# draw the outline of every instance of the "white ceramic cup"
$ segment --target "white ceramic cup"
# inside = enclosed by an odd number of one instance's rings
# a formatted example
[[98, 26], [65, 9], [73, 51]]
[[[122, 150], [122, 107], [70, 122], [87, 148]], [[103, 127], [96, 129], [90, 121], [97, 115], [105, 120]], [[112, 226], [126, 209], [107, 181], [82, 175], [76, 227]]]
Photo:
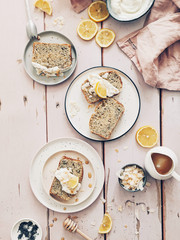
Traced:
[[[154, 178], [160, 180], [165, 180], [170, 178], [173, 177], [177, 180], [180, 181], [180, 175], [178, 175], [175, 171], [175, 169], [178, 163], [178, 160], [176, 154], [170, 149], [166, 147], [160, 146], [161, 147], [157, 147], [153, 148], [147, 152], [145, 159], [145, 167], [148, 173]], [[159, 174], [156, 169], [152, 160], [152, 155], [153, 153], [157, 153], [165, 155], [171, 158], [172, 160], [172, 166], [170, 170], [169, 170], [167, 174]]]

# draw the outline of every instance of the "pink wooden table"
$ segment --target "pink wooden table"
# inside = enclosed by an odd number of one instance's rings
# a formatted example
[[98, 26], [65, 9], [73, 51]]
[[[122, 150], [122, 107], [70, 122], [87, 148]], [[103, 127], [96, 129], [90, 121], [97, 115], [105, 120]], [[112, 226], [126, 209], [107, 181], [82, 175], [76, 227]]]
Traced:
[[[145, 84], [142, 77], [131, 62], [119, 49], [115, 43], [107, 49], [100, 49], [94, 40], [86, 42], [77, 37], [76, 28], [81, 19], [88, 18], [87, 11], [77, 14], [72, 10], [69, 0], [51, 1], [53, 8], [53, 16], [48, 16], [34, 8], [32, 0], [30, 1], [32, 17], [37, 26], [39, 32], [46, 30], [53, 30], [58, 31], [67, 36], [75, 45], [78, 56], [78, 65], [73, 75], [66, 81], [56, 86], [44, 86], [33, 81], [25, 72], [22, 61], [24, 48], [28, 41], [25, 28], [27, 20], [24, 1], [12, 1], [8, 0], [1, 3], [1, 50], [0, 105], [0, 182], [1, 186], [0, 207], [0, 240], [10, 239], [10, 231], [12, 226], [18, 219], [27, 217], [35, 219], [43, 227], [43, 240], [82, 239], [79, 235], [69, 233], [63, 229], [62, 223], [68, 214], [64, 213], [57, 213], [46, 208], [35, 197], [30, 187], [29, 180], [29, 170], [32, 159], [41, 147], [48, 142], [61, 137], [74, 137], [85, 141], [94, 147], [102, 158], [104, 163], [106, 173], [110, 167], [109, 185], [107, 196], [107, 209], [112, 217], [113, 223], [112, 231], [106, 236], [98, 234], [98, 229], [104, 213], [104, 205], [102, 200], [104, 196], [105, 188], [95, 202], [87, 209], [70, 215], [76, 217], [80, 229], [93, 239], [126, 240], [134, 239], [143, 240], [178, 240], [180, 233], [180, 185], [174, 178], [163, 182], [155, 180], [148, 176], [148, 185], [143, 192], [139, 192], [135, 194], [127, 192], [120, 188], [115, 174], [116, 170], [128, 163], [134, 162], [144, 166], [144, 158], [147, 151], [138, 145], [135, 140], [135, 133], [139, 127], [150, 124], [155, 127], [161, 136], [157, 145], [163, 145], [171, 148], [180, 157], [179, 139], [180, 135], [180, 93], [154, 89]], [[99, 143], [88, 140], [78, 134], [71, 126], [66, 117], [64, 107], [64, 99], [67, 88], [76, 75], [89, 68], [99, 65], [110, 66], [120, 69], [131, 77], [137, 86], [141, 97], [141, 110], [139, 118], [135, 125], [126, 135], [115, 141], [104, 143]], [[105, 27], [113, 29], [116, 34], [116, 40], [137, 29], [142, 28], [145, 17], [130, 23], [120, 23], [110, 17], [98, 28]], [[54, 20], [60, 16], [64, 17], [64, 26], [54, 25]], [[180, 172], [180, 165], [176, 170]]]

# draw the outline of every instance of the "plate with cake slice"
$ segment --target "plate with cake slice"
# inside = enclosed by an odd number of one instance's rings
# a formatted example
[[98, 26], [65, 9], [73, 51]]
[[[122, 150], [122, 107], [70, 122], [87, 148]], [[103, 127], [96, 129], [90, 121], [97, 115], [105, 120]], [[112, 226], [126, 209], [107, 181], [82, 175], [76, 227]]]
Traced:
[[44, 85], [55, 85], [65, 81], [71, 76], [74, 71], [76, 67], [77, 61], [77, 57], [76, 50], [73, 44], [67, 37], [60, 33], [52, 31], [46, 31], [38, 34], [38, 39], [31, 39], [27, 45], [24, 52], [24, 66], [26, 71], [31, 78], [37, 82]]
[[65, 109], [66, 115], [71, 125], [78, 133], [91, 140], [98, 141], [109, 141], [114, 140], [126, 134], [134, 125], [138, 118], [140, 111], [140, 105], [141, 105], [139, 92], [135, 84], [126, 73], [111, 67], [101, 67], [94, 67], [86, 70], [78, 75], [70, 84], [65, 97]]
[[96, 178], [93, 166], [89, 160], [83, 155], [76, 151], [64, 151], [64, 150], [56, 153], [51, 156], [47, 159], [42, 170], [42, 183], [47, 194], [51, 196], [54, 201], [58, 201], [62, 205], [76, 205], [81, 203], [89, 197], [93, 191], [96, 183]]
[[29, 177], [32, 190], [37, 199], [45, 206], [53, 211], [70, 213], [80, 211], [92, 204], [98, 197], [103, 187], [104, 179], [104, 169], [102, 161], [95, 149], [85, 142], [74, 138], [61, 138], [48, 143], [39, 150], [32, 162]]

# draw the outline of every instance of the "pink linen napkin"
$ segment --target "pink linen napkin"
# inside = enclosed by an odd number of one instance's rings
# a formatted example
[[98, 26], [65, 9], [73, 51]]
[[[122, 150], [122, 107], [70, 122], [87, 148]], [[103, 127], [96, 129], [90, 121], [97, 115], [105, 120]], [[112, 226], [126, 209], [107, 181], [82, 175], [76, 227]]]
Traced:
[[73, 9], [75, 12], [79, 13], [88, 7], [92, 2], [92, 0], [71, 0], [71, 2]]
[[117, 43], [120, 48], [134, 63], [138, 69], [142, 74], [145, 82], [153, 87], [162, 88], [170, 90], [180, 90], [180, 14], [179, 10], [180, 6], [180, 0], [156, 0], [154, 5], [152, 9], [145, 22], [145, 26], [142, 29], [132, 33], [117, 41]]

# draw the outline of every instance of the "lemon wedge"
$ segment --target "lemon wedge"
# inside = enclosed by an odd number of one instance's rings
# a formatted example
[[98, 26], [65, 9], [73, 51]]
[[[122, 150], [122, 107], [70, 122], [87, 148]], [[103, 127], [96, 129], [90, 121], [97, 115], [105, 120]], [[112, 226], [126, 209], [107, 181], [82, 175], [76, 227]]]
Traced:
[[73, 177], [69, 179], [68, 183], [67, 183], [69, 188], [72, 189], [76, 188], [79, 182], [79, 178], [77, 176], [73, 176]]
[[95, 91], [97, 95], [101, 98], [106, 98], [107, 96], [107, 92], [106, 87], [99, 82], [97, 82], [95, 87]]
[[93, 2], [88, 8], [88, 14], [90, 18], [91, 19], [96, 22], [101, 22], [108, 18], [109, 14], [108, 9], [107, 11], [106, 3], [102, 1], [95, 1], [97, 2]]
[[36, 0], [34, 4], [35, 7], [40, 9], [42, 11], [48, 14], [48, 15], [52, 15], [52, 7], [50, 3], [51, 2], [49, 2], [46, 0]]
[[98, 30], [98, 27], [96, 23], [89, 19], [84, 19], [86, 20], [82, 20], [79, 24], [77, 28], [77, 32], [80, 37], [84, 40], [91, 40], [96, 34]]
[[115, 34], [114, 31], [110, 30], [111, 29], [103, 28], [105, 29], [101, 29], [97, 34], [95, 39], [97, 44], [101, 47], [104, 47], [105, 48], [110, 46], [113, 42], [115, 38]]
[[112, 220], [110, 215], [108, 214], [110, 213], [105, 213], [101, 224], [99, 228], [99, 233], [101, 234], [105, 234], [110, 232], [112, 228]]
[[138, 130], [136, 133], [136, 141], [139, 142], [137, 143], [143, 147], [149, 148], [154, 147], [157, 143], [158, 139], [158, 135], [157, 131], [154, 127], [147, 125], [148, 126], [144, 126], [139, 129]]

